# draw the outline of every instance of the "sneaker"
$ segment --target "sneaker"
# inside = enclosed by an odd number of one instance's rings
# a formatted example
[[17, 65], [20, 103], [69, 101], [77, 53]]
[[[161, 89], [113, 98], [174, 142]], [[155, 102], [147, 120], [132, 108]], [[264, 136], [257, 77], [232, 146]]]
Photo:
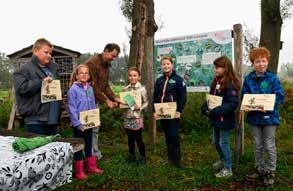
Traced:
[[100, 155], [95, 156], [97, 157], [97, 160], [101, 160], [103, 156], [101, 153]]
[[94, 151], [93, 150], [92, 155], [96, 156], [96, 159], [99, 160], [103, 157], [103, 156], [100, 151]]
[[264, 175], [262, 175], [264, 174], [257, 171], [251, 174], [246, 175], [245, 177], [247, 181], [251, 181], [262, 180]]
[[275, 177], [275, 173], [273, 171], [270, 171], [266, 172], [266, 173], [264, 177], [264, 184], [268, 186], [271, 185], [275, 184], [274, 183]]
[[227, 178], [233, 175], [232, 170], [231, 170], [224, 168], [218, 173], [214, 175], [218, 178]]
[[213, 168], [216, 170], [222, 169], [224, 166], [224, 164], [222, 160], [219, 160], [214, 163], [213, 164]]
[[229, 177], [233, 175], [232, 170], [224, 168], [218, 173], [214, 175], [218, 178], [225, 178]]

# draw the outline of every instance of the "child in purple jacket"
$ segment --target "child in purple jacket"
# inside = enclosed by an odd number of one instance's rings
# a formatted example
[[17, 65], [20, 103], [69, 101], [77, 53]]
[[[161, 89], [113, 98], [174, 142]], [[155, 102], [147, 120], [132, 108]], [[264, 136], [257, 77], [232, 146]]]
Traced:
[[[89, 173], [94, 173], [101, 174], [105, 171], [96, 166], [96, 157], [92, 155], [92, 128], [86, 129], [84, 127], [81, 123], [79, 116], [80, 112], [88, 110], [96, 109], [95, 99], [92, 86], [87, 82], [90, 78], [89, 73], [89, 68], [85, 65], [82, 64], [77, 66], [71, 78], [71, 82], [70, 83], [71, 87], [68, 91], [68, 109], [70, 117], [71, 124], [73, 128], [74, 137], [79, 138], [83, 138], [85, 143], [85, 148], [84, 150], [87, 162], [88, 170]], [[74, 154], [74, 174], [75, 178], [82, 180], [86, 179], [87, 177], [84, 172], [83, 163], [83, 151], [80, 151]]]

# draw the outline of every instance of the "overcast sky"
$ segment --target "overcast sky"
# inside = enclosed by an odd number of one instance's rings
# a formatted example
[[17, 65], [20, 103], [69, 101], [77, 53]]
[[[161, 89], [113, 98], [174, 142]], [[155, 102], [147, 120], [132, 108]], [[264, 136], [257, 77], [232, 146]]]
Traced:
[[[30, 45], [38, 38], [45, 37], [54, 44], [84, 53], [89, 52], [100, 52], [106, 43], [111, 42], [116, 42], [121, 45], [123, 43], [129, 46], [129, 40], [125, 30], [129, 24], [126, 19], [122, 16], [120, 9], [120, 0], [52, 0], [48, 1], [42, 0], [1, 0], [1, 7], [0, 16], [1, 20], [0, 39], [0, 52], [9, 54]], [[246, 25], [255, 35], [259, 36], [260, 26], [260, 0], [224, 0], [220, 1], [210, 0], [203, 0], [199, 1], [191, 0], [155, 0], [155, 11], [156, 19], [163, 22], [163, 28], [154, 35], [156, 39], [201, 33], [226, 29], [232, 29], [233, 25], [238, 23]], [[283, 48], [280, 53], [280, 62], [293, 62], [293, 19], [284, 21], [281, 40], [285, 42]]]

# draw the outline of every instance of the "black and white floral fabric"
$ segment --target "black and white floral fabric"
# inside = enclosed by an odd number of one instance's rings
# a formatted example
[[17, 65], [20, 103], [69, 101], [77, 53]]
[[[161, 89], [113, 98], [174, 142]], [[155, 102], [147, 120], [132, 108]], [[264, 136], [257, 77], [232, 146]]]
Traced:
[[4, 136], [0, 136], [0, 191], [37, 191], [52, 190], [59, 186], [72, 181], [72, 171], [73, 151], [72, 147], [69, 143], [57, 142], [53, 142], [33, 150], [21, 154], [14, 151], [12, 147], [12, 143], [18, 137]]

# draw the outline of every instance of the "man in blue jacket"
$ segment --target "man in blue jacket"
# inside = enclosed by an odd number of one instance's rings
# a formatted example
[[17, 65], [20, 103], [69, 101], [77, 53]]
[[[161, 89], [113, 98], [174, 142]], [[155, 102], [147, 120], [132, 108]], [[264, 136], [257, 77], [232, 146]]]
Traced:
[[[251, 73], [247, 75], [244, 81], [242, 92], [242, 94], [275, 94], [276, 96], [275, 103], [273, 111], [264, 111], [266, 110], [253, 111], [245, 110], [248, 112], [246, 121], [251, 127], [254, 145], [255, 163], [256, 168], [257, 172], [246, 176], [247, 180], [253, 180], [261, 178], [266, 185], [270, 185], [274, 184], [275, 170], [276, 170], [277, 154], [275, 142], [276, 127], [280, 124], [278, 107], [284, 102], [284, 92], [277, 76], [267, 70], [270, 55], [269, 51], [265, 48], [256, 48], [251, 51], [249, 56], [252, 63], [252, 67], [255, 69]], [[265, 162], [265, 151], [267, 151], [268, 156], [268, 160]]]
[[44, 103], [41, 103], [41, 88], [43, 82], [51, 82], [52, 80], [57, 78], [57, 64], [51, 62], [52, 52], [53, 46], [47, 39], [41, 38], [36, 41], [33, 46], [33, 55], [30, 61], [14, 72], [13, 79], [16, 97], [17, 109], [20, 115], [24, 117], [26, 128], [27, 131], [32, 133], [41, 134], [51, 135], [57, 133], [57, 125], [59, 121], [60, 113], [60, 101], [56, 101]]

